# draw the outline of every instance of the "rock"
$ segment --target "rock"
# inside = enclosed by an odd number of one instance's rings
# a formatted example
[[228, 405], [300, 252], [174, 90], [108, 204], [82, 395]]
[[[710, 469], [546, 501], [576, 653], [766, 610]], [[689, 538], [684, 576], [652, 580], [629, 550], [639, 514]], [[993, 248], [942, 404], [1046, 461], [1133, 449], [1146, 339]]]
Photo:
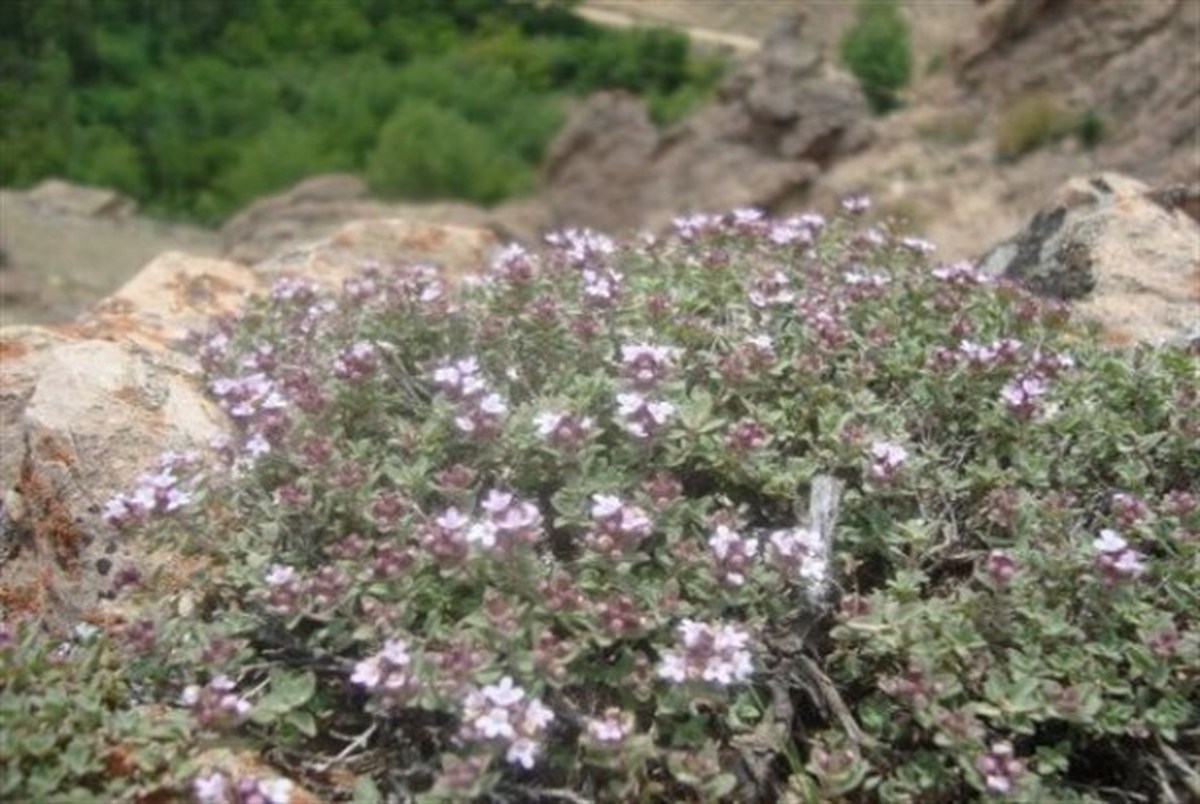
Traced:
[[980, 262], [984, 272], [1016, 279], [1040, 295], [1072, 300], [1080, 314], [1099, 323], [1113, 342], [1133, 341], [1158, 342], [1200, 337], [1200, 226], [1183, 212], [1162, 207], [1145, 184], [1118, 174], [1107, 173], [1068, 180], [1019, 234], [993, 248]]
[[974, 97], [983, 96], [999, 114], [1020, 97], [1036, 92], [1058, 99], [1071, 115], [1092, 112], [1104, 126], [1104, 138], [1096, 150], [1097, 164], [1152, 182], [1195, 180], [1195, 155], [1200, 147], [1200, 86], [1195, 77], [1200, 74], [1200, 3], [1184, 0], [996, 0], [983, 8], [977, 33], [951, 59], [962, 87]]
[[418, 204], [398, 204], [369, 199], [366, 185], [359, 177], [346, 174], [328, 174], [307, 179], [284, 192], [255, 202], [229, 220], [221, 229], [224, 258], [252, 265], [291, 249], [308, 245], [330, 235], [348, 222], [382, 219], [396, 219], [491, 229], [508, 239], [531, 243], [541, 236], [546, 215], [535, 201], [511, 202], [493, 210], [457, 202]]
[[29, 191], [28, 198], [44, 213], [91, 218], [121, 219], [131, 216], [136, 210], [136, 201], [110, 189], [83, 186], [56, 179], [46, 179]]
[[120, 538], [102, 518], [103, 505], [115, 494], [131, 491], [139, 474], [150, 470], [163, 451], [205, 450], [212, 437], [229, 432], [228, 420], [203, 392], [197, 362], [178, 347], [187, 330], [203, 328], [210, 318], [239, 310], [248, 295], [263, 292], [271, 280], [286, 273], [336, 287], [366, 260], [410, 260], [441, 267], [449, 279], [484, 265], [497, 238], [489, 231], [408, 221], [378, 220], [346, 225], [329, 239], [254, 267], [169, 252], [151, 263], [118, 291], [73, 323], [50, 327], [21, 326], [0, 328], [0, 487], [4, 490], [0, 529], [0, 618], [36, 618], [53, 631], [65, 630], [82, 620], [106, 622], [132, 615], [137, 609], [127, 596], [108, 601], [115, 579], [126, 568], [136, 568], [146, 584], [136, 598], [142, 605], [181, 606], [196, 596], [193, 575], [204, 567], [203, 559], [189, 559], [172, 550], [154, 550], [137, 540]]
[[555, 227], [584, 226], [613, 232], [664, 226], [676, 213], [753, 206], [770, 210], [803, 190], [828, 164], [865, 146], [870, 139], [869, 111], [855, 81], [825, 65], [818, 49], [803, 38], [801, 18], [791, 18], [769, 34], [760, 53], [735, 73], [720, 89], [717, 100], [664, 134], [653, 123], [643, 103], [626, 93], [611, 91], [592, 95], [571, 117], [547, 152], [540, 183]]

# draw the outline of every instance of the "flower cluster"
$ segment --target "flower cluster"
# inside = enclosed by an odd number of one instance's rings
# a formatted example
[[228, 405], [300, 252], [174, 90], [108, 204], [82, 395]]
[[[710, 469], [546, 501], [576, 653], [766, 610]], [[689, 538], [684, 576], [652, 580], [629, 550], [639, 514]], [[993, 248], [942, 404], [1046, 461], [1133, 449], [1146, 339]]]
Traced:
[[1110, 529], [1103, 529], [1092, 544], [1095, 554], [1095, 563], [1106, 583], [1113, 584], [1123, 580], [1133, 579], [1141, 575], [1145, 569], [1141, 555], [1129, 545], [1127, 541], [1115, 531]]
[[[194, 487], [199, 479], [194, 470], [199, 461], [199, 456], [195, 453], [166, 452], [158, 459], [156, 471], [142, 474], [137, 478], [135, 489], [131, 492], [117, 494], [108, 500], [103, 510], [103, 517], [109, 524], [119, 528], [154, 517], [179, 510], [192, 500]], [[180, 475], [185, 472], [191, 473], [191, 477], [186, 480]]]
[[266, 413], [283, 409], [287, 404], [284, 396], [274, 381], [262, 372], [256, 372], [245, 376], [217, 378], [210, 383], [209, 388], [221, 406], [230, 416], [240, 420], [248, 420]]
[[1030, 420], [1037, 417], [1042, 409], [1041, 399], [1049, 391], [1045, 379], [1038, 373], [1025, 373], [1014, 378], [1002, 388], [1000, 393], [1001, 399], [1009, 411], [1022, 420]]
[[744, 537], [726, 525], [718, 525], [710, 537], [708, 542], [716, 567], [716, 574], [719, 581], [732, 586], [742, 586], [746, 580], [746, 574], [750, 561], [758, 552], [759, 543], [757, 539]]
[[534, 766], [544, 732], [554, 718], [553, 712], [538, 699], [529, 697], [523, 689], [515, 685], [511, 677], [505, 676], [496, 684], [469, 691], [465, 698], [460, 736], [467, 741], [488, 741], [497, 743], [504, 748], [506, 761], [530, 770]]
[[989, 344], [982, 345], [966, 339], [961, 341], [957, 351], [972, 369], [986, 369], [998, 365], [1008, 365], [1014, 363], [1019, 356], [1022, 346], [1019, 340], [1012, 338], [1000, 338]]
[[985, 786], [989, 791], [1003, 795], [1011, 793], [1025, 772], [1025, 764], [1023, 760], [1016, 759], [1011, 744], [1006, 741], [993, 744], [988, 751], [978, 757], [976, 764], [977, 769], [983, 774]]
[[797, 527], [772, 531], [767, 537], [771, 558], [781, 569], [786, 577], [798, 577], [811, 584], [819, 584], [824, 582], [828, 574], [828, 565], [825, 557], [826, 547], [820, 535], [815, 530]]
[[194, 778], [191, 786], [195, 804], [287, 804], [291, 801], [295, 785], [289, 780], [282, 778], [265, 780], [250, 776], [241, 777], [231, 784], [231, 780], [219, 771], [214, 771], [206, 775], [201, 775]]
[[903, 447], [887, 441], [874, 442], [869, 451], [869, 455], [871, 462], [868, 469], [868, 476], [873, 480], [879, 483], [889, 483], [895, 480], [908, 458], [908, 452]]
[[409, 644], [402, 640], [388, 639], [379, 652], [355, 664], [350, 680], [354, 684], [363, 687], [384, 709], [399, 707], [407, 703], [421, 691], [422, 685], [414, 673], [414, 663]]
[[622, 418], [622, 424], [625, 430], [638, 439], [646, 439], [661, 431], [674, 416], [676, 412], [675, 404], [665, 400], [653, 400], [637, 392], [626, 392], [617, 395], [618, 413]]
[[566, 450], [577, 449], [584, 444], [593, 432], [595, 423], [593, 418], [559, 411], [543, 411], [534, 416], [534, 424], [538, 435], [557, 447]]
[[190, 707], [198, 724], [204, 728], [234, 725], [249, 713], [251, 705], [247, 700], [234, 693], [235, 683], [225, 675], [217, 675], [204, 686], [190, 685], [183, 690], [180, 700], [183, 705]]
[[689, 618], [682, 621], [677, 628], [678, 650], [663, 652], [657, 673], [660, 677], [676, 683], [703, 682], [726, 686], [747, 680], [753, 673], [751, 654], [747, 648], [750, 634], [734, 625], [702, 623]]
[[666, 377], [679, 350], [671, 347], [640, 343], [622, 345], [621, 350], [621, 374], [633, 389], [640, 391], [650, 390], [658, 386]]
[[599, 718], [587, 718], [585, 722], [585, 735], [591, 745], [599, 747], [610, 748], [620, 746], [633, 733], [634, 725], [634, 718], [632, 714], [615, 707], [608, 707]]
[[588, 546], [600, 553], [610, 555], [616, 555], [635, 547], [651, 534], [654, 525], [642, 508], [624, 503], [619, 497], [605, 494], [595, 494], [592, 498], [590, 514], [594, 524], [586, 539]]
[[520, 244], [513, 243], [507, 245], [498, 252], [490, 264], [488, 270], [488, 275], [492, 280], [511, 285], [520, 285], [529, 282], [534, 276], [536, 264], [534, 257]]
[[515, 497], [512, 493], [491, 489], [484, 496], [480, 504], [485, 516], [472, 523], [467, 529], [467, 541], [486, 550], [506, 553], [518, 546], [536, 544], [542, 535], [542, 516], [535, 503]]
[[763, 308], [780, 305], [790, 305], [796, 301], [797, 295], [794, 290], [790, 288], [791, 278], [785, 272], [778, 270], [768, 272], [757, 277], [748, 292], [748, 299], [756, 308]]
[[480, 505], [484, 515], [474, 519], [453, 506], [442, 511], [432, 522], [419, 530], [418, 538], [422, 547], [442, 566], [452, 566], [464, 560], [472, 545], [486, 552], [505, 555], [521, 545], [534, 545], [542, 536], [542, 516], [536, 504], [518, 498], [509, 492], [490, 490], [484, 496]]
[[481, 376], [477, 359], [472, 356], [455, 361], [445, 362], [433, 372], [433, 381], [438, 390], [457, 405], [454, 422], [457, 429], [466, 434], [488, 437], [498, 434], [502, 420], [508, 411], [507, 404], [499, 394], [491, 390], [486, 380]]
[[999, 587], [1007, 585], [1016, 573], [1016, 563], [1007, 551], [1000, 549], [992, 549], [987, 556], [985, 563], [985, 570], [992, 583]]
[[725, 445], [734, 452], [743, 455], [762, 448], [768, 442], [768, 434], [766, 428], [759, 422], [750, 418], [743, 418], [731, 426], [725, 438]]
[[332, 369], [334, 377], [354, 383], [360, 382], [376, 373], [380, 366], [380, 350], [378, 346], [370, 341], [360, 340], [349, 345], [340, 350], [334, 359]]

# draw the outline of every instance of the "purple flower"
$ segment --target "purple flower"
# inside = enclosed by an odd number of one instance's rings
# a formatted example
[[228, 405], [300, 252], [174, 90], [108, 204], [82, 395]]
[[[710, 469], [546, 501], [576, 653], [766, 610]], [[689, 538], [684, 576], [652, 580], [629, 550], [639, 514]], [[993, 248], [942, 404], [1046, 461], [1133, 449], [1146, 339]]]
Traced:
[[617, 708], [611, 707], [606, 709], [601, 718], [590, 718], [586, 719], [585, 732], [592, 743], [608, 746], [619, 745], [633, 732], [634, 720], [632, 715]]
[[976, 767], [984, 776], [985, 786], [989, 791], [1004, 795], [1013, 792], [1018, 781], [1025, 771], [1025, 761], [1016, 759], [1011, 744], [1007, 742], [998, 742], [976, 760]]
[[746, 647], [750, 637], [745, 631], [733, 625], [704, 623], [685, 618], [677, 628], [678, 639], [677, 650], [663, 652], [657, 675], [674, 683], [705, 682], [725, 687], [746, 680], [754, 673], [751, 656]]
[[1110, 585], [1114, 584], [1122, 580], [1133, 579], [1141, 575], [1145, 569], [1141, 555], [1128, 545], [1127, 541], [1115, 531], [1110, 529], [1103, 529], [1097, 538], [1093, 540], [1092, 546], [1096, 553], [1095, 562], [1105, 582]]
[[871, 462], [868, 472], [869, 478], [882, 483], [887, 483], [893, 481], [909, 457], [906, 449], [889, 441], [880, 441], [872, 444], [869, 451]]
[[746, 578], [745, 573], [751, 560], [758, 552], [759, 543], [757, 539], [743, 537], [732, 529], [725, 525], [718, 525], [709, 540], [709, 546], [716, 564], [718, 579], [722, 582], [736, 587], [744, 585]]
[[1007, 585], [1016, 572], [1016, 564], [1006, 551], [998, 549], [993, 549], [989, 553], [985, 563], [985, 568], [989, 577], [995, 585], [1000, 586]]
[[540, 738], [554, 718], [553, 712], [539, 700], [531, 697], [509, 677], [505, 675], [499, 683], [468, 691], [465, 696], [460, 737], [470, 741], [493, 741], [503, 747], [507, 762], [529, 769], [533, 767], [540, 747]]
[[1026, 420], [1034, 418], [1041, 409], [1041, 399], [1048, 390], [1045, 381], [1039, 374], [1027, 373], [1013, 379], [1001, 389], [1001, 399], [1009, 410], [1019, 418]]
[[633, 436], [640, 439], [647, 438], [661, 430], [676, 413], [676, 407], [671, 402], [652, 400], [637, 392], [628, 392], [617, 395], [618, 413], [624, 420], [624, 428]]
[[654, 388], [666, 377], [679, 350], [671, 347], [653, 345], [644, 343], [622, 345], [621, 352], [622, 375], [635, 389], [644, 391]]

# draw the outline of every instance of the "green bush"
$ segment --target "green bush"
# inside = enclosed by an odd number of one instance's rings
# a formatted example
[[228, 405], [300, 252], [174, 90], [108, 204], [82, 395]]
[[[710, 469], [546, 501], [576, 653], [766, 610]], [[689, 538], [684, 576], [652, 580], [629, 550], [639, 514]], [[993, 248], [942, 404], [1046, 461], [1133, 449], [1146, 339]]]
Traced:
[[263, 193], [281, 190], [306, 177], [320, 173], [352, 169], [354, 160], [344, 151], [339, 151], [336, 144], [323, 141], [318, 130], [285, 117], [275, 117], [268, 128], [247, 141], [238, 150], [234, 161], [215, 179], [214, 187], [223, 197], [222, 207], [237, 208], [250, 202]]
[[1105, 126], [1103, 120], [1095, 110], [1088, 110], [1080, 117], [1076, 127], [1076, 134], [1082, 146], [1087, 149], [1092, 149], [1096, 147], [1103, 141], [1105, 134]]
[[[1042, 302], [965, 264], [930, 265], [927, 243], [845, 218], [772, 221], [746, 210], [677, 220], [672, 235], [617, 243], [588, 231], [559, 234], [542, 257], [511, 247], [496, 257], [484, 280], [449, 289], [428, 266], [368, 267], [333, 298], [293, 279], [201, 340], [200, 359], [216, 401], [240, 423], [213, 468], [174, 454], [105, 507], [111, 523], [212, 557], [201, 611], [166, 622], [122, 692], [190, 715], [203, 743], [241, 740], [294, 776], [325, 761], [329, 775], [304, 777], [328, 797], [366, 800], [843, 801], [1186, 801], [1198, 791], [1200, 662], [1200, 400], [1194, 388], [1200, 355], [1184, 346], [1107, 351], [1056, 302]], [[8, 754], [43, 748], [34, 726]], [[197, 766], [196, 785], [233, 783]], [[152, 599], [156, 611], [179, 611], [175, 600]]]
[[857, 78], [862, 89], [873, 109], [881, 113], [895, 108], [899, 103], [899, 93], [910, 81], [912, 58], [910, 48], [908, 27], [896, 0], [859, 0], [856, 21], [843, 37], [841, 44], [842, 61]]
[[1062, 137], [1070, 131], [1071, 119], [1055, 96], [1046, 92], [1031, 92], [1015, 99], [1002, 111], [994, 129], [997, 157], [1004, 161], [1013, 161]]
[[[52, 174], [80, 181], [113, 181], [152, 211], [214, 223], [236, 210], [244, 199], [275, 190], [280, 176], [293, 175], [298, 152], [322, 150], [312, 169], [328, 163], [363, 172], [384, 126], [399, 102], [425, 100], [444, 108], [480, 131], [471, 142], [487, 144], [493, 167], [514, 170], [508, 178], [481, 177], [472, 199], [524, 188], [564, 115], [564, 96], [616, 85], [648, 96], [661, 119], [676, 116], [715, 85], [715, 73], [690, 59], [685, 37], [664, 31], [608, 31], [571, 14], [567, 3], [502, 5], [489, 0], [395, 4], [364, 0], [159, 0], [147, 6], [103, 0], [11, 0], [0, 4], [0, 184], [25, 185]], [[246, 154], [272, 162], [274, 150], [253, 144], [263, 140], [282, 142], [279, 165], [249, 166]], [[80, 153], [81, 144], [96, 141], [102, 149], [93, 154]], [[299, 126], [309, 129], [305, 134], [280, 135]]]
[[367, 159], [366, 174], [371, 190], [385, 197], [422, 199], [457, 198], [488, 204], [525, 190], [532, 183], [531, 171], [514, 154], [497, 143], [487, 130], [470, 122], [456, 111], [426, 100], [409, 100], [401, 103], [382, 128], [377, 145]]

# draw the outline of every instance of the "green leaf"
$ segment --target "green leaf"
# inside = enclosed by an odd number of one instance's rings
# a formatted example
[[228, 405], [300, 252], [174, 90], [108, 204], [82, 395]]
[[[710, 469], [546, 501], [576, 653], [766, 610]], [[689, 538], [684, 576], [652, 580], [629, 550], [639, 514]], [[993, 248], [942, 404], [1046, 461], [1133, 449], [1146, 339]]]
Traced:
[[353, 804], [381, 804], [383, 798], [378, 788], [370, 777], [360, 776], [355, 779], [353, 788], [352, 799]]

